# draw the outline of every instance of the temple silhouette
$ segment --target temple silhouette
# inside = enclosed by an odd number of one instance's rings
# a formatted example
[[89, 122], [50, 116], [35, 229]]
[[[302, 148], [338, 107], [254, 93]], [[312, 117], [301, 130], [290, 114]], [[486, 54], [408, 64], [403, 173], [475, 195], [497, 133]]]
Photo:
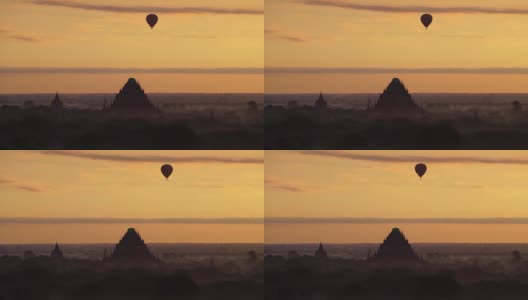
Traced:
[[61, 110], [64, 106], [63, 102], [60, 100], [58, 92], [57, 92], [54, 98], [50, 104], [50, 108], [54, 110]]
[[317, 100], [315, 101], [314, 106], [316, 109], [323, 110], [327, 108], [328, 106], [328, 105], [322, 94], [322, 90]]
[[404, 85], [399, 78], [393, 78], [387, 87], [380, 96], [378, 100], [374, 105], [375, 106], [369, 108], [369, 111], [374, 113], [388, 115], [396, 115], [407, 116], [420, 115], [425, 111], [417, 105]]
[[327, 257], [327, 253], [322, 244], [321, 242], [320, 244], [314, 255], [315, 257], [320, 258], [325, 258]]
[[143, 240], [134, 228], [129, 228], [114, 249], [110, 257], [106, 258], [106, 261], [122, 265], [131, 265], [135, 266], [140, 265], [156, 265], [160, 261], [152, 254]]
[[137, 113], [155, 113], [160, 112], [150, 101], [142, 88], [135, 78], [129, 78], [123, 87], [115, 97], [109, 108], [110, 111], [118, 112]]
[[378, 263], [392, 265], [414, 263], [421, 261], [410, 244], [401, 231], [397, 228], [393, 228], [392, 230], [380, 246], [374, 256], [369, 258], [370, 261]]
[[59, 246], [57, 242], [54, 248], [50, 254], [50, 257], [54, 259], [62, 259], [63, 257], [63, 253], [61, 249], [60, 250]]

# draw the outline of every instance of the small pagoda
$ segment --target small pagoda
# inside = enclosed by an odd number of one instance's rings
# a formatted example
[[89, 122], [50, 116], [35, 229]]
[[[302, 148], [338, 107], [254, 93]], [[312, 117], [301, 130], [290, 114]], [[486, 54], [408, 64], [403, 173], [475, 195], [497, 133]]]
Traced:
[[399, 78], [393, 78], [387, 87], [380, 96], [377, 102], [371, 107], [369, 107], [369, 111], [374, 113], [387, 115], [406, 116], [410, 117], [420, 115], [424, 113], [423, 109], [417, 105], [405, 86]]
[[56, 244], [50, 255], [51, 258], [56, 259], [62, 259], [63, 257], [63, 253], [59, 246], [57, 242]]
[[158, 259], [152, 254], [143, 240], [137, 231], [133, 228], [129, 228], [119, 242], [115, 247], [113, 253], [106, 260], [113, 263], [124, 265], [136, 266], [139, 265], [154, 265], [158, 263]]
[[50, 108], [54, 110], [61, 110], [64, 106], [62, 101], [60, 100], [58, 92], [57, 92], [54, 98], [50, 104]]
[[328, 108], [328, 105], [322, 94], [322, 90], [317, 100], [315, 101], [314, 106], [315, 108], [319, 110], [323, 110]]
[[115, 97], [114, 101], [111, 104], [109, 110], [114, 111], [136, 113], [154, 113], [159, 112], [150, 101], [144, 91], [136, 80], [135, 78], [129, 78], [123, 87]]
[[322, 244], [321, 242], [320, 244], [314, 255], [317, 258], [325, 258], [327, 257], [327, 253]]
[[404, 264], [417, 262], [421, 261], [402, 232], [397, 228], [393, 228], [387, 237], [379, 247], [377, 251], [374, 256], [369, 259], [375, 262], [392, 265], [397, 264]]

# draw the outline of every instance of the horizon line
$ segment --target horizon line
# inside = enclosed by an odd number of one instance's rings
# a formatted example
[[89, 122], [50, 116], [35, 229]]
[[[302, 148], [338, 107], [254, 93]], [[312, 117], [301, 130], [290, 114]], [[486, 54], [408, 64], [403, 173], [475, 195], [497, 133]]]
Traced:
[[406, 224], [505, 224], [528, 224], [528, 217], [504, 218], [500, 217], [476, 218], [401, 218], [350, 217], [329, 217], [325, 218], [309, 217], [250, 217], [212, 218], [117, 218], [107, 217], [103, 218], [91, 217], [82, 218], [30, 217], [0, 217], [0, 224], [124, 224], [128, 223], [151, 224], [234, 224], [232, 225], [267, 224], [391, 224], [395, 223]]
[[[268, 242], [270, 243], [262, 242], [190, 242], [144, 242], [148, 245], [165, 245], [169, 244], [178, 245], [247, 245], [261, 245], [265, 246], [280, 245], [317, 245], [322, 242], [319, 241], [315, 242], [298, 242], [288, 243]], [[411, 242], [412, 245], [425, 245], [442, 244], [465, 245], [497, 245], [520, 244], [527, 244], [524, 242], [454, 242], [443, 242]], [[378, 245], [382, 242], [324, 242], [323, 245]], [[62, 242], [58, 245], [116, 245], [116, 242], [94, 242], [74, 243]], [[57, 242], [38, 242], [36, 243], [2, 243], [2, 245], [53, 245]]]
[[[273, 95], [318, 95], [320, 91], [309, 92], [305, 91], [293, 92], [222, 92], [193, 92], [176, 91], [172, 92], [148, 92], [147, 95], [164, 95], [179, 94], [183, 95], [187, 94], [192, 95], [227, 95], [231, 94], [238, 95], [251, 95], [251, 94], [268, 96]], [[528, 94], [528, 90], [525, 92], [506, 92], [502, 91], [494, 92], [440, 92], [436, 91], [426, 92], [412, 92], [411, 95], [429, 95], [436, 94], [445, 95], [443, 94], [452, 95], [491, 95], [489, 94], [498, 95], [523, 95]], [[379, 95], [380, 91], [362, 92], [331, 92], [333, 91], [326, 92], [322, 91], [324, 95], [367, 95], [374, 94]], [[7, 92], [6, 93], [0, 92], [0, 96], [21, 95], [55, 95], [56, 91], [52, 91], [48, 92], [21, 92], [17, 93]], [[116, 91], [102, 92], [65, 92], [63, 93], [59, 91], [59, 95], [106, 95], [108, 94], [115, 95]]]

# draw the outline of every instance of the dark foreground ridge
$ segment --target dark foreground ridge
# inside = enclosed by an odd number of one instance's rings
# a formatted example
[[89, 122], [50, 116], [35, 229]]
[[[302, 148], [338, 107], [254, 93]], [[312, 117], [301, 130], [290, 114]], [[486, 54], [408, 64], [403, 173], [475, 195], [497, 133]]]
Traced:
[[31, 250], [27, 250], [22, 257], [5, 255], [0, 257], [0, 300], [91, 300], [95, 299], [110, 300], [201, 300], [210, 299], [227, 300], [264, 299], [263, 286], [262, 254], [251, 251], [237, 259], [216, 262], [211, 258], [204, 258], [200, 261], [188, 261], [183, 257], [162, 254], [167, 260], [156, 258], [135, 229], [129, 228], [110, 255], [99, 260], [69, 258], [67, 248], [62, 249], [57, 242], [51, 251], [50, 255], [40, 256], [34, 254]]
[[[528, 261], [524, 260], [518, 251], [512, 251], [512, 257], [504, 261], [480, 261], [475, 258], [454, 258], [440, 257], [433, 252], [426, 259], [420, 258], [401, 230], [394, 228], [372, 256], [368, 252], [363, 259], [350, 259], [333, 256], [330, 249], [325, 250], [321, 242], [313, 255], [299, 255], [296, 250], [290, 250], [287, 256], [266, 255], [264, 263], [265, 273], [265, 296], [267, 300], [314, 299], [341, 300], [349, 299], [368, 300], [391, 299], [424, 300], [432, 299], [437, 300], [517, 300], [526, 299], [528, 292]], [[340, 250], [344, 245], [336, 245]]]
[[154, 104], [135, 78], [129, 78], [110, 103], [102, 103], [100, 109], [81, 109], [69, 107], [59, 93], [45, 106], [36, 106], [30, 99], [22, 106], [3, 105], [0, 109], [0, 149], [148, 149], [263, 149], [264, 141], [262, 107], [258, 107], [262, 100], [262, 95], [248, 95], [258, 99], [223, 107], [224, 95], [218, 94], [214, 100], [205, 104], [196, 104], [196, 108], [187, 110], [186, 107], [174, 103], [167, 109]]
[[[298, 150], [321, 149], [429, 149], [433, 150], [448, 149], [528, 149], [528, 112], [524, 110], [516, 95], [509, 95], [504, 97], [511, 97], [511, 105], [500, 105], [483, 100], [480, 108], [466, 108], [464, 103], [450, 104], [457, 100], [450, 101], [451, 94], [445, 94], [445, 102], [424, 104], [417, 103], [400, 78], [393, 78], [376, 101], [360, 104], [355, 108], [343, 108], [333, 105], [330, 96], [320, 93], [310, 105], [300, 105], [295, 99], [300, 95], [266, 95], [265, 103], [287, 103], [285, 106], [266, 104], [264, 111], [265, 127], [265, 149], [293, 149]], [[342, 102], [347, 100], [343, 96], [333, 95]]]

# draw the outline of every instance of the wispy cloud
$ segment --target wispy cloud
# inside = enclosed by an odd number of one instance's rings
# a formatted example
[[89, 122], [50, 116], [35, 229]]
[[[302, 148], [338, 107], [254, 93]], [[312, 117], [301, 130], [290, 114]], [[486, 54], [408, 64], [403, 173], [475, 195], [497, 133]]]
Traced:
[[524, 75], [528, 74], [528, 67], [504, 68], [397, 68], [388, 68], [366, 67], [362, 68], [350, 67], [331, 68], [321, 67], [272, 67], [262, 68], [239, 68], [235, 67], [227, 68], [123, 68], [101, 67], [80, 67], [76, 68], [44, 67], [0, 67], [0, 74], [128, 74], [132, 73], [137, 74], [265, 74], [367, 74], [493, 74], [513, 74]]
[[307, 5], [320, 6], [335, 7], [347, 9], [388, 13], [452, 13], [467, 14], [516, 14], [523, 15], [528, 14], [528, 8], [507, 8], [491, 7], [469, 6], [452, 6], [446, 7], [424, 6], [409, 6], [399, 5], [395, 6], [389, 5], [379, 5], [360, 3], [356, 1], [330, 0], [305, 0], [301, 2]]
[[263, 74], [264, 70], [261, 68], [238, 68], [234, 67], [230, 68], [125, 68], [97, 67], [62, 68], [46, 67], [0, 67], [0, 74], [128, 74], [132, 73], [139, 74], [208, 74]]
[[16, 217], [14, 218], [4, 217], [0, 219], [0, 224], [133, 224], [211, 224], [263, 224], [264, 222], [263, 218], [181, 218], [28, 218]]
[[72, 1], [40, 0], [36, 1], [32, 1], [33, 4], [43, 6], [65, 7], [66, 8], [95, 11], [99, 11], [113, 13], [152, 13], [175, 14], [209, 14], [232, 15], [263, 15], [264, 11], [260, 9], [238, 8], [203, 7], [182, 7], [160, 6], [121, 6], [109, 5], [95, 4]]
[[335, 224], [528, 224], [528, 218], [374, 218], [370, 217], [360, 218], [349, 217], [333, 218], [312, 218], [308, 217], [304, 218], [292, 217], [268, 217], [264, 219], [266, 224]]
[[12, 181], [8, 179], [2, 178], [0, 178], [0, 184], [2, 184], [11, 183]]
[[106, 154], [90, 152], [53, 150], [54, 151], [41, 151], [42, 154], [49, 155], [72, 157], [94, 160], [116, 161], [121, 162], [152, 162], [161, 163], [165, 162], [174, 163], [208, 163], [231, 164], [263, 164], [263, 158], [233, 158], [217, 156], [181, 156], [173, 155], [175, 156], [159, 155], [142, 155], [132, 156], [113, 154]]
[[265, 29], [265, 35], [270, 38], [284, 40], [292, 42], [302, 43], [303, 42], [307, 42], [307, 39], [299, 34], [288, 33], [284, 32], [274, 29]]
[[25, 185], [14, 185], [14, 187], [19, 189], [31, 192], [34, 192], [39, 193], [44, 191], [39, 188]]
[[44, 191], [40, 188], [35, 186], [25, 184], [21, 184], [14, 180], [5, 178], [0, 178], [0, 185], [2, 185], [8, 188], [12, 188], [26, 191], [31, 192], [39, 193]]
[[289, 182], [287, 182], [281, 179], [272, 177], [267, 177], [264, 182], [265, 186], [290, 192], [306, 192], [307, 188], [303, 186]]
[[528, 67], [504, 68], [451, 68], [447, 67], [441, 68], [386, 68], [366, 67], [362, 68], [348, 67], [331, 68], [319, 67], [265, 67], [265, 74], [519, 74], [523, 75], [528, 74]]
[[21, 41], [26, 42], [35, 43], [40, 41], [39, 39], [33, 36], [28, 35], [14, 32], [9, 30], [1, 29], [0, 30], [0, 37], [4, 38], [5, 39], [9, 39]]
[[351, 152], [335, 151], [326, 151], [314, 150], [312, 151], [301, 151], [301, 153], [305, 155], [337, 158], [344, 159], [368, 161], [381, 162], [404, 163], [429, 162], [430, 163], [468, 163], [491, 164], [525, 165], [528, 165], [528, 156], [526, 159], [518, 158], [499, 158], [468, 156], [452, 156], [448, 155], [442, 156], [410, 155], [400, 155], [402, 156], [379, 154], [367, 154]]

